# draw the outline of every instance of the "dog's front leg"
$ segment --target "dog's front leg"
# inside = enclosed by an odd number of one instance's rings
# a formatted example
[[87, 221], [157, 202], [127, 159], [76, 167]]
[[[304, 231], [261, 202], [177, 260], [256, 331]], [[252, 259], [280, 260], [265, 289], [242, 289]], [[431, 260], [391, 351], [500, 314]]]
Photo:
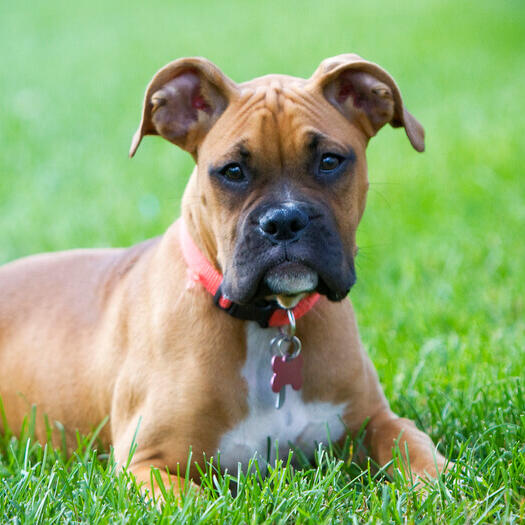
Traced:
[[[188, 440], [180, 437], [176, 430], [147, 417], [139, 423], [135, 420], [130, 421], [127, 430], [118, 433], [113, 440], [115, 461], [134, 476], [137, 486], [142, 493], [147, 493], [159, 504], [172, 497], [176, 500], [191, 487], [199, 488], [193, 480], [198, 478], [198, 468], [191, 461], [191, 448]], [[187, 477], [188, 462], [190, 462]]]
[[382, 466], [388, 464], [392, 459], [396, 447], [398, 447], [403, 461], [407, 470], [407, 476], [411, 475], [415, 478], [434, 478], [444, 471], [446, 466], [446, 460], [437, 450], [430, 437], [415, 426], [414, 422], [408, 419], [399, 417], [389, 409], [385, 408], [374, 415], [369, 421], [366, 429], [365, 442], [372, 459]]
[[[117, 431], [113, 439], [115, 459], [119, 465], [127, 465], [128, 472], [132, 473], [140, 490], [144, 493], [148, 492], [158, 503], [171, 499], [171, 494], [176, 500], [192, 486], [198, 490], [198, 486], [193, 480], [199, 480], [199, 469], [196, 465], [198, 461], [199, 454], [192, 460], [192, 449], [196, 451], [207, 450], [206, 445], [195, 435], [180, 429], [185, 425], [179, 420], [179, 428], [165, 417], [161, 407], [155, 412], [151, 410], [143, 410], [147, 415], [142, 419], [129, 418], [127, 425], [119, 427], [119, 422], [116, 417], [112, 425]], [[160, 414], [160, 420], [155, 416]]]

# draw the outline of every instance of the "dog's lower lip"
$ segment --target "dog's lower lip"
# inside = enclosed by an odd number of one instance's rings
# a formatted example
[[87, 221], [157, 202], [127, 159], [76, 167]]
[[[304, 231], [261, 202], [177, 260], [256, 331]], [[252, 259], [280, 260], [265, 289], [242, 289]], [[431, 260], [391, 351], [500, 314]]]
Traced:
[[294, 296], [298, 294], [313, 291], [317, 286], [319, 278], [317, 272], [302, 264], [295, 262], [286, 261], [271, 268], [267, 271], [264, 277], [264, 283], [272, 293], [284, 296]]

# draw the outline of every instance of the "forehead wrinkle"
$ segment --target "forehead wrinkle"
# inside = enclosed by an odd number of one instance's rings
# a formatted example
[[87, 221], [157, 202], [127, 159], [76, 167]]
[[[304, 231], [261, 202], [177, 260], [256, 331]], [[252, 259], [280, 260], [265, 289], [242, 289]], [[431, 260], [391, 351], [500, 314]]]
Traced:
[[221, 129], [222, 135], [220, 140], [225, 140], [238, 138], [239, 136], [244, 137], [239, 142], [244, 142], [246, 145], [248, 141], [248, 136], [245, 131], [246, 130], [250, 129], [250, 125], [258, 111], [263, 108], [264, 98], [263, 94], [250, 91], [250, 93], [237, 105], [231, 108], [235, 113], [235, 118], [229, 120], [229, 126], [225, 129]]
[[281, 131], [289, 152], [297, 156], [303, 154], [307, 145], [310, 141], [313, 133], [321, 133], [315, 125], [315, 119], [312, 123], [312, 117], [309, 111], [305, 111], [303, 107], [287, 97], [284, 97], [284, 107], [281, 113], [282, 117], [282, 126]]
[[283, 163], [283, 157], [281, 133], [281, 124], [279, 116], [282, 112], [281, 97], [281, 90], [282, 86], [278, 79], [274, 79], [268, 84], [258, 85], [250, 89], [244, 89], [240, 103], [236, 108], [236, 117], [234, 123], [228, 130], [228, 135], [234, 134], [244, 136], [246, 140], [245, 145], [254, 140], [253, 147], [263, 151], [263, 156], [276, 162], [282, 167]]
[[251, 90], [249, 91], [245, 91], [240, 101], [235, 105], [234, 109], [236, 117], [235, 120], [237, 122], [242, 122], [244, 125], [247, 119], [251, 118], [251, 112], [258, 106], [264, 103], [265, 94], [259, 90]]
[[248, 117], [251, 121], [258, 121], [258, 136], [262, 138], [260, 144], [265, 145], [266, 158], [272, 158], [279, 163], [281, 170], [285, 171], [287, 160], [294, 162], [291, 157], [303, 156], [305, 147], [313, 132], [322, 133], [316, 129], [315, 122], [317, 117], [321, 120], [325, 115], [316, 104], [309, 104], [305, 107], [304, 102], [309, 98], [300, 87], [298, 93], [288, 89], [283, 90], [282, 86], [274, 81], [270, 86], [266, 86], [264, 90], [265, 98], [260, 103], [259, 107], [254, 108]]
[[284, 167], [288, 155], [303, 155], [306, 143], [313, 132], [322, 133], [316, 130], [315, 122], [323, 121], [325, 114], [325, 108], [300, 85], [284, 85], [274, 80], [266, 90], [265, 107], [271, 112], [276, 124], [276, 138], [281, 166]]
[[280, 112], [281, 108], [280, 100], [282, 93], [282, 85], [278, 81], [274, 80], [270, 84], [265, 91], [265, 105], [272, 113], [276, 115]]
[[270, 85], [266, 93], [266, 106], [271, 113], [274, 124], [278, 160], [282, 170], [285, 164], [285, 154], [284, 150], [283, 137], [281, 134], [281, 125], [279, 116], [282, 112], [281, 97], [282, 99], [282, 85], [278, 80], [274, 80]]
[[260, 111], [260, 117], [258, 120], [259, 143], [263, 146], [264, 154], [267, 159], [271, 159], [279, 165], [282, 170], [284, 158], [283, 155], [282, 139], [278, 116], [273, 110], [266, 105]]
[[[317, 134], [321, 140], [318, 142], [327, 144], [334, 143], [338, 145], [341, 149], [346, 149], [349, 147], [348, 136], [333, 133], [338, 126], [332, 124], [332, 118], [340, 119], [346, 122], [345, 118], [325, 100], [314, 96], [310, 93], [300, 89], [287, 89], [285, 90], [286, 96], [282, 98], [285, 102], [284, 107], [284, 113], [289, 114], [289, 120], [291, 125], [287, 135], [291, 136], [295, 143], [296, 150], [300, 152], [304, 151], [305, 145], [313, 133]], [[327, 119], [327, 115], [333, 110], [332, 117]]]
[[[285, 97], [284, 97], [286, 108], [294, 112], [298, 109], [300, 113], [305, 113], [310, 117], [318, 121], [326, 118], [326, 114], [327, 106], [330, 107], [329, 103], [312, 95], [303, 89], [297, 88], [293, 89], [289, 87], [284, 90]], [[288, 107], [293, 105], [293, 108]]]
[[254, 117], [259, 110], [266, 109], [273, 112], [278, 108], [279, 104], [276, 99], [278, 98], [276, 93], [271, 93], [273, 89], [270, 89], [266, 86], [259, 86], [249, 89], [245, 88], [242, 92], [241, 97], [232, 109], [235, 111], [235, 121], [238, 126], [245, 126], [248, 121], [254, 118]]

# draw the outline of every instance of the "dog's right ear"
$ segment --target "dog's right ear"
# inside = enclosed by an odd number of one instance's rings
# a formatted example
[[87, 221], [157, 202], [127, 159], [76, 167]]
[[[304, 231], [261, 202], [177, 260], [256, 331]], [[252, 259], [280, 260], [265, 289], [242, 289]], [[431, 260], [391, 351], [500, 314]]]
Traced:
[[145, 95], [141, 122], [133, 138], [129, 154], [131, 158], [135, 153], [144, 135], [159, 135], [195, 156], [199, 145], [206, 134], [226, 108], [230, 100], [238, 90], [236, 84], [222, 73], [214, 64], [203, 58], [195, 57], [179, 59], [165, 66], [157, 72], [147, 87]]

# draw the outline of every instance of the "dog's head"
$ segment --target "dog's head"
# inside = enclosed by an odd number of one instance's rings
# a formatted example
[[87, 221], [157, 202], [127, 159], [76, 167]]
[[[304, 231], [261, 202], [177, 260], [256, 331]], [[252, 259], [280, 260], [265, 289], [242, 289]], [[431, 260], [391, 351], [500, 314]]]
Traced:
[[355, 281], [354, 257], [356, 252], [355, 233], [365, 207], [368, 184], [365, 151], [368, 141], [386, 124], [404, 128], [413, 147], [420, 152], [424, 149], [424, 132], [417, 120], [405, 109], [396, 83], [384, 69], [355, 55], [342, 55], [324, 60], [309, 80], [273, 74], [237, 85], [210, 62], [201, 58], [180, 59], [167, 65], [156, 74], [146, 90], [142, 120], [133, 140], [130, 155], [134, 154], [144, 134], [158, 134], [191, 153], [197, 163], [184, 203], [195, 226], [224, 275], [222, 292], [235, 303], [248, 303], [263, 297], [275, 297], [290, 303], [315, 290], [335, 301], [344, 299]]

